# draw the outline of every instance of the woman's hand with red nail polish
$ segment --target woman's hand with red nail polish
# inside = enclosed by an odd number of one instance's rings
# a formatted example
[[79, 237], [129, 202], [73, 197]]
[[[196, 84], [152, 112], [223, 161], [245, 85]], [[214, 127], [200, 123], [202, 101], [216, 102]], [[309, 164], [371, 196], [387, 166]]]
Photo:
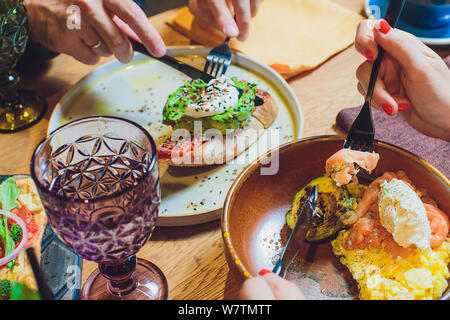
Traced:
[[401, 114], [409, 124], [426, 135], [448, 140], [450, 139], [450, 71], [442, 58], [413, 35], [397, 29], [391, 28], [385, 20], [379, 21], [369, 19], [361, 22], [357, 31], [355, 46], [358, 51], [365, 56], [367, 60], [359, 66], [356, 73], [358, 80], [358, 90], [362, 95], [366, 94], [372, 68], [372, 64], [369, 58], [371, 52], [374, 60], [378, 55], [378, 45], [384, 48], [386, 53], [380, 69], [379, 76], [375, 86], [372, 105], [390, 115]]
[[292, 282], [282, 278], [271, 272], [270, 270], [263, 269], [259, 271], [259, 275], [246, 280], [243, 284], [240, 291], [240, 299], [243, 300], [304, 300], [305, 298], [299, 288]]
[[391, 30], [391, 28], [387, 21], [383, 19], [382, 18], [379, 22], [378, 27], [381, 33], [386, 34]]

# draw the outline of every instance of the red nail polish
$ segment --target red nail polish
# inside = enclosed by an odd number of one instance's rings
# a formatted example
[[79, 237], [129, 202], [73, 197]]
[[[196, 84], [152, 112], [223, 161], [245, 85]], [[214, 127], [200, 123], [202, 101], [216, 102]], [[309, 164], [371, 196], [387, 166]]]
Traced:
[[390, 25], [389, 24], [386, 20], [382, 19], [381, 18], [379, 25], [380, 30], [383, 34], [387, 34], [391, 29]]
[[368, 61], [372, 62], [374, 59], [374, 57], [371, 51], [369, 50], [365, 50], [364, 53], [364, 55]]
[[389, 104], [385, 103], [387, 104], [383, 104], [382, 106], [382, 110], [383, 108], [384, 112], [390, 116], [394, 115], [393, 114], [393, 107]]
[[261, 269], [259, 272], [259, 275], [262, 276], [263, 276], [269, 273], [273, 273], [269, 270], [265, 269]]
[[408, 111], [410, 108], [409, 104], [405, 103], [402, 103], [398, 105], [398, 110], [401, 111]]

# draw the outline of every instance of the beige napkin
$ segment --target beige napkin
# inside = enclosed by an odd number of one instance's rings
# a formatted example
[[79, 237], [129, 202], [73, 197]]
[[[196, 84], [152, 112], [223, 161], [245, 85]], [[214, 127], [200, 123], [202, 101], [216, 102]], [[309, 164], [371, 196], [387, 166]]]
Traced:
[[[248, 40], [241, 42], [236, 39], [230, 40], [230, 47], [234, 50], [241, 52], [270, 66], [277, 71], [284, 77], [288, 78], [316, 67], [338, 52], [353, 44], [357, 26], [363, 17], [329, 0], [264, 0], [256, 17], [252, 19]], [[215, 46], [221, 43], [225, 37], [221, 32], [190, 13], [187, 7], [183, 7], [167, 22], [172, 28], [198, 43], [209, 46]]]

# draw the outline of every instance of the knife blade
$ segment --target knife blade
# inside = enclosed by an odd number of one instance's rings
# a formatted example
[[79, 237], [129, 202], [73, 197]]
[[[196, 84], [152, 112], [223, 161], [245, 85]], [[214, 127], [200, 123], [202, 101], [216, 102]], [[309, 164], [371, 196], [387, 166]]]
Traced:
[[304, 242], [313, 218], [316, 206], [318, 194], [316, 186], [313, 186], [309, 192], [306, 200], [303, 206], [298, 209], [297, 216], [297, 221], [294, 228], [291, 233], [284, 248], [280, 258], [273, 270], [274, 273], [284, 278], [288, 268], [298, 253], [299, 250]]
[[134, 50], [148, 56], [161, 62], [187, 75], [193, 79], [201, 79], [207, 83], [213, 79], [214, 77], [196, 68], [182, 62], [168, 55], [165, 55], [161, 57], [155, 57], [147, 50], [143, 44], [131, 38], [129, 39]]

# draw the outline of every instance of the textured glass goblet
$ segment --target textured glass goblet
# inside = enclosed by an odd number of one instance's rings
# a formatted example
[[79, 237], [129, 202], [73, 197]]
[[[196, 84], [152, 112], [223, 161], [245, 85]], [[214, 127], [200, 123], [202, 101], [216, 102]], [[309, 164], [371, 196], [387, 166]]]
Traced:
[[22, 3], [22, 0], [1, 0], [0, 3], [0, 132], [5, 133], [18, 131], [29, 127], [41, 119], [45, 114], [47, 107], [47, 102], [43, 97], [31, 91], [19, 89], [20, 76], [13, 70], [24, 53], [28, 39], [28, 30], [26, 10]]
[[82, 290], [82, 299], [166, 299], [168, 294], [167, 282], [162, 272], [150, 262], [136, 258], [135, 254], [147, 242], [155, 227], [160, 200], [159, 176], [155, 142], [146, 130], [131, 121], [119, 118], [98, 116], [85, 118], [68, 123], [51, 133], [37, 148], [31, 161], [31, 172], [50, 223], [51, 228], [67, 247], [81, 257], [98, 263], [100, 268], [88, 278]]

